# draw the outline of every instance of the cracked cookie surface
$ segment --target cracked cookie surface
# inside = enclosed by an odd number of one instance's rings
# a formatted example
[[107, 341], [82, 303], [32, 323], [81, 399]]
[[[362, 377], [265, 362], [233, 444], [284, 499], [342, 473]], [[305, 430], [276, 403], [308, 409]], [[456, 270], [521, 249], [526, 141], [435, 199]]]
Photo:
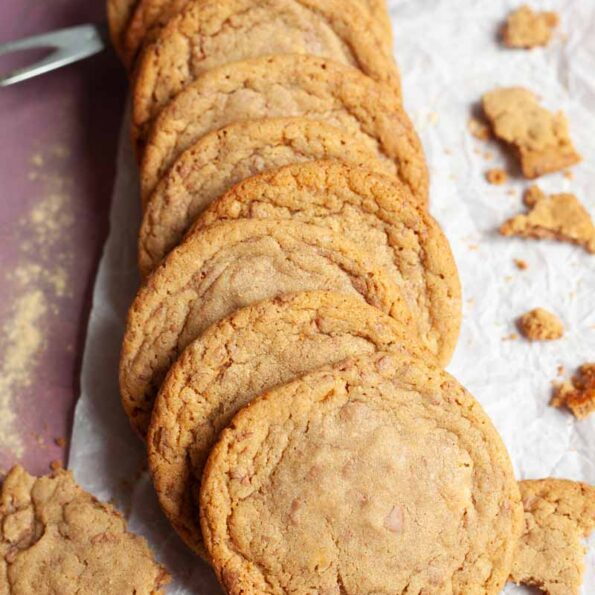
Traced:
[[332, 292], [303, 292], [248, 306], [215, 324], [188, 346], [171, 368], [156, 400], [147, 441], [147, 447], [153, 482], [163, 510], [178, 532], [193, 549], [204, 556], [204, 550], [193, 493], [197, 495], [205, 461], [220, 431], [227, 426], [232, 416], [252, 399], [265, 391], [325, 365], [341, 361], [351, 356], [390, 350], [431, 357], [416, 345], [406, 329], [396, 320], [353, 297]]
[[514, 582], [537, 587], [548, 595], [578, 595], [583, 581], [584, 569], [584, 550], [580, 540], [589, 535], [595, 527], [595, 488], [582, 483], [551, 478], [539, 480], [528, 480], [519, 482], [525, 514], [524, 532], [515, 552], [511, 576]]
[[461, 320], [461, 293], [457, 270], [448, 242], [438, 225], [424, 209], [416, 206], [408, 189], [391, 178], [345, 164], [324, 161], [292, 165], [245, 180], [206, 209], [193, 228], [197, 230], [223, 220], [238, 219], [295, 220], [327, 227], [372, 254], [398, 286], [416, 322], [421, 343], [446, 366], [456, 345]]
[[394, 593], [446, 592], [455, 594], [498, 593], [509, 575], [513, 549], [523, 524], [520, 497], [508, 456], [500, 438], [478, 403], [448, 374], [405, 355], [380, 353], [350, 360], [319, 371], [264, 394], [237, 414], [212, 450], [204, 472], [200, 496], [201, 525], [210, 559], [222, 584], [231, 595], [242, 593]]
[[0, 498], [0, 519], [2, 528], [0, 540], [0, 557], [2, 568], [0, 575], [0, 592], [12, 595], [29, 595], [33, 593], [47, 593], [101, 595], [154, 595], [163, 593], [162, 588], [169, 580], [169, 575], [155, 560], [144, 539], [129, 532], [121, 515], [111, 506], [98, 501], [75, 483], [70, 473], [62, 470], [40, 478], [33, 477], [17, 466], [10, 471], [4, 481]]
[[[157, 38], [162, 30], [170, 20], [180, 13], [188, 3], [188, 0], [140, 0], [137, 5], [126, 31], [123, 42], [123, 59], [128, 66], [132, 65], [141, 45], [149, 43]], [[377, 20], [383, 30], [379, 33], [390, 51], [392, 44], [392, 29], [386, 5], [385, 0], [355, 0], [355, 4], [359, 5], [368, 12], [371, 17]]]
[[393, 57], [383, 40], [379, 27], [356, 2], [340, 0], [207, 0], [200, 2], [191, 2], [167, 24], [157, 39], [143, 50], [135, 73], [133, 90], [132, 137], [144, 139], [151, 121], [168, 102], [201, 74], [219, 66], [247, 59], [278, 54], [304, 54], [321, 56], [357, 68], [375, 80], [387, 83], [400, 94], [399, 78]]
[[277, 117], [299, 116], [322, 121], [340, 128], [373, 151], [411, 190], [420, 203], [427, 204], [428, 174], [421, 144], [397, 97], [389, 87], [374, 81], [354, 68], [311, 56], [278, 55], [273, 57], [244, 61], [217, 68], [201, 76], [173, 99], [162, 111], [152, 126], [141, 164], [142, 194], [148, 194], [180, 155], [207, 133], [238, 121]]
[[182, 238], [196, 218], [207, 206], [237, 183], [256, 174], [292, 163], [321, 159], [333, 159], [364, 166], [375, 171], [390, 172], [390, 168], [376, 158], [373, 151], [344, 132], [323, 122], [301, 118], [278, 118], [236, 123], [208, 134], [181, 155], [157, 186], [147, 202], [139, 234], [139, 265], [142, 275], [146, 276]]
[[133, 426], [141, 435], [145, 435], [156, 394], [168, 368], [185, 347], [210, 325], [246, 305], [288, 293], [310, 290], [331, 290], [354, 295], [401, 321], [416, 336], [414, 322], [398, 287], [369, 255], [360, 251], [355, 245], [329, 230], [300, 222], [284, 221], [244, 220], [223, 222], [191, 235], [172, 252], [141, 288], [129, 312], [120, 365], [120, 385], [123, 404]]

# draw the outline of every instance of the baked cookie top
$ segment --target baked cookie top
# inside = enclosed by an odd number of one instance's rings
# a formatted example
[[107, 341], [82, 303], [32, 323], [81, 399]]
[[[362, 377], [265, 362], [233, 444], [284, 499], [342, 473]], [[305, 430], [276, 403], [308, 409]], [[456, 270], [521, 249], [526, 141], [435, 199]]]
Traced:
[[548, 478], [540, 480], [526, 480], [519, 483], [525, 514], [524, 531], [515, 552], [511, 575], [511, 579], [518, 583], [535, 586], [548, 595], [578, 595], [583, 580], [584, 570], [584, 549], [581, 543], [581, 539], [588, 536], [595, 527], [595, 487], [573, 481]]
[[375, 353], [315, 372], [265, 394], [236, 415], [212, 451], [204, 471], [200, 497], [201, 526], [210, 559], [227, 593], [422, 593], [498, 593], [509, 574], [513, 550], [522, 526], [522, 509], [509, 458], [498, 434], [476, 400], [448, 374], [403, 354]]
[[203, 467], [209, 452], [220, 431], [227, 426], [232, 416], [252, 399], [265, 391], [325, 365], [341, 361], [351, 356], [388, 350], [401, 351], [421, 356], [422, 351], [404, 327], [399, 322], [364, 302], [349, 295], [332, 292], [303, 292], [248, 306], [215, 324], [188, 346], [172, 366], [156, 400], [147, 441], [148, 454], [153, 480], [162, 508], [178, 532], [193, 549], [204, 555], [204, 550], [193, 493], [198, 493]]
[[389, 87], [374, 81], [355, 68], [312, 56], [298, 55], [280, 55], [235, 63], [220, 67], [200, 76], [165, 107], [153, 124], [141, 165], [141, 185], [146, 196], [182, 153], [207, 133], [234, 122], [272, 117], [300, 116], [316, 120], [322, 120], [341, 129], [374, 151], [411, 190], [421, 203], [427, 202], [428, 174], [421, 144], [397, 97]]
[[243, 220], [219, 223], [189, 236], [149, 278], [138, 294], [129, 312], [120, 365], [120, 386], [124, 406], [135, 429], [142, 435], [146, 433], [155, 396], [168, 368], [182, 350], [210, 325], [246, 305], [285, 294], [309, 290], [331, 290], [355, 295], [404, 323], [415, 337], [416, 331], [413, 320], [398, 287], [369, 255], [360, 251], [355, 245], [329, 230], [300, 222], [280, 221]]
[[461, 291], [457, 270], [448, 241], [437, 224], [425, 209], [414, 204], [409, 189], [392, 178], [340, 162], [319, 161], [291, 165], [247, 179], [211, 205], [196, 222], [194, 229], [199, 229], [222, 220], [251, 218], [273, 220], [291, 219], [327, 227], [372, 254], [398, 286], [416, 322], [421, 343], [436, 355], [442, 366], [447, 364], [456, 345], [461, 322]]
[[305, 54], [322, 56], [357, 68], [374, 79], [387, 83], [400, 94], [399, 79], [393, 57], [383, 39], [384, 35], [380, 27], [357, 2], [340, 0], [203, 0], [188, 3], [179, 14], [172, 18], [155, 41], [143, 49], [136, 71], [133, 90], [132, 132], [134, 138], [144, 138], [150, 122], [168, 102], [201, 74], [218, 66], [251, 58], [276, 54]]
[[378, 160], [370, 148], [339, 129], [320, 121], [301, 118], [266, 118], [261, 120], [238, 122], [208, 134], [183, 153], [166, 174], [147, 201], [139, 236], [139, 268], [145, 277], [182, 238], [196, 218], [209, 204], [229, 190], [235, 184], [256, 174], [292, 163], [322, 159], [338, 160], [364, 166], [374, 171], [391, 171], [385, 162]]
[[[162, 30], [172, 18], [179, 14], [187, 4], [189, 0], [140, 0], [137, 5], [126, 29], [123, 41], [123, 59], [128, 66], [132, 65], [142, 43], [149, 43], [157, 38]], [[377, 20], [382, 28], [381, 34], [390, 52], [392, 44], [392, 29], [386, 5], [385, 0], [353, 0], [369, 12], [370, 16]]]
[[155, 560], [144, 539], [129, 532], [122, 517], [112, 506], [99, 502], [75, 483], [70, 473], [60, 469], [49, 476], [35, 478], [17, 465], [8, 474], [4, 481], [0, 498], [0, 521], [2, 528], [0, 539], [0, 592], [9, 594], [54, 593], [84, 593], [88, 595], [104, 595], [111, 593], [126, 595], [152, 595], [163, 592], [162, 588], [169, 580], [169, 575]]

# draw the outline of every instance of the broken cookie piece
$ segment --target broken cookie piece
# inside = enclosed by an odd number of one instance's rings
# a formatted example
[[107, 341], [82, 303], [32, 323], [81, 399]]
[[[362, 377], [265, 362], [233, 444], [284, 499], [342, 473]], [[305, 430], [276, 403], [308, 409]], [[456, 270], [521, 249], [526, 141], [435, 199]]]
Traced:
[[68, 471], [58, 470], [51, 475], [35, 478], [16, 465], [5, 478], [0, 497], [0, 566], [0, 593], [84, 593], [88, 595], [157, 595], [169, 580], [169, 575], [155, 560], [145, 540], [127, 531], [125, 521], [112, 506], [101, 503], [77, 485]]
[[559, 23], [559, 16], [554, 12], [547, 11], [539, 12], [533, 11], [528, 5], [523, 5], [510, 13], [503, 28], [502, 37], [504, 45], [511, 48], [521, 48], [528, 49], [547, 45], [550, 40], [553, 31]]
[[545, 341], [558, 339], [562, 337], [564, 332], [564, 326], [560, 319], [552, 313], [542, 308], [536, 308], [522, 315], [518, 322], [518, 327], [524, 337], [532, 341]]
[[589, 253], [595, 253], [595, 227], [588, 212], [575, 195], [565, 193], [555, 194], [548, 196], [536, 186], [532, 186], [525, 192], [524, 203], [531, 209], [528, 213], [515, 216], [501, 225], [500, 233], [505, 236], [514, 236], [539, 239], [551, 239], [574, 243], [584, 247]]
[[582, 419], [586, 417], [595, 410], [595, 363], [587, 363], [580, 366], [577, 374], [572, 377], [572, 379], [564, 382], [555, 387], [553, 396], [549, 404], [555, 407], [567, 407], [578, 419]]
[[569, 136], [567, 120], [561, 112], [554, 114], [540, 106], [535, 95], [526, 89], [516, 87], [496, 89], [485, 94], [482, 99], [483, 108], [495, 135], [502, 140], [514, 146], [519, 153], [523, 175], [531, 180], [544, 174], [561, 170], [580, 161], [581, 157], [575, 150]]
[[525, 527], [513, 558], [513, 564], [510, 579], [516, 583], [537, 587], [548, 595], [578, 595], [583, 580], [584, 570], [584, 549], [581, 544], [581, 539], [588, 536], [595, 526], [595, 488], [586, 484], [565, 480], [546, 478], [548, 479], [523, 481], [519, 482], [525, 515]]

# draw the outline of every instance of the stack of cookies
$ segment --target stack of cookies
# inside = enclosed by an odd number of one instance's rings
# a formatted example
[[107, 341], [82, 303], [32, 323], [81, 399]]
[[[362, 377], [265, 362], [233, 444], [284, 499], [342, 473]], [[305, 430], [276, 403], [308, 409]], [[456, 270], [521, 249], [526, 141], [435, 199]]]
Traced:
[[133, 428], [146, 442], [151, 473], [162, 509], [186, 544], [211, 563], [227, 593], [497, 593], [509, 576], [524, 517], [519, 491], [503, 442], [475, 399], [442, 369], [453, 354], [460, 326], [461, 300], [457, 271], [446, 237], [428, 211], [428, 174], [421, 144], [402, 105], [399, 74], [392, 57], [392, 37], [384, 0], [108, 0], [114, 44], [133, 74], [132, 140], [139, 160], [143, 216], [139, 240], [139, 265], [144, 281], [130, 310], [122, 351], [120, 374], [122, 401]]

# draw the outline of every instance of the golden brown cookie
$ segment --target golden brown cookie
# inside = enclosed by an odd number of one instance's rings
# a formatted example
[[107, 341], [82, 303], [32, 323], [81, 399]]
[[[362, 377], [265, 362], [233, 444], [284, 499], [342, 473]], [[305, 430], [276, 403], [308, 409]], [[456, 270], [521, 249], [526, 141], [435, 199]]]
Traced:
[[349, 357], [379, 351], [401, 351], [422, 356], [422, 351], [399, 322], [354, 297], [333, 292], [302, 292], [246, 307], [212, 326], [187, 347], [171, 368], [156, 400], [147, 440], [148, 455], [154, 484], [163, 510], [173, 525], [189, 546], [204, 556], [204, 550], [193, 493], [198, 493], [203, 467], [214, 441], [238, 410], [264, 391], [328, 364], [339, 362]]
[[337, 128], [320, 121], [297, 118], [275, 118], [235, 123], [207, 134], [181, 155], [160, 182], [150, 197], [141, 197], [146, 211], [141, 227], [139, 242], [139, 263], [144, 276], [178, 243], [199, 213], [214, 200], [226, 192], [235, 184], [258, 173], [292, 163], [320, 159], [333, 159], [365, 166], [376, 171], [391, 172], [385, 163], [377, 159], [371, 149]]
[[107, 0], [107, 18], [111, 41], [119, 55], [124, 61], [124, 35], [138, 4], [140, 0]]
[[341, 129], [374, 151], [412, 191], [422, 204], [427, 202], [428, 174], [421, 144], [396, 95], [386, 86], [372, 80], [354, 68], [311, 56], [278, 55], [271, 57], [240, 62], [221, 67], [202, 75], [169, 103], [156, 120], [152, 128], [141, 166], [141, 182], [144, 194], [151, 192], [159, 180], [183, 152], [206, 134], [234, 122], [271, 117], [300, 116], [316, 120], [322, 120]]
[[475, 399], [448, 374], [404, 354], [377, 353], [354, 359], [310, 374], [265, 394], [236, 415], [213, 449], [204, 471], [200, 495], [201, 526], [208, 554], [221, 583], [230, 595], [245, 593], [409, 593], [498, 594], [510, 572], [513, 550], [522, 527], [523, 510], [508, 455], [496, 430]]
[[518, 327], [524, 337], [532, 341], [547, 341], [559, 339], [564, 335], [564, 327], [562, 321], [554, 314], [542, 308], [536, 308], [527, 312], [521, 316], [518, 322]]
[[415, 337], [415, 325], [399, 289], [369, 254], [361, 252], [355, 245], [329, 230], [300, 222], [244, 220], [221, 223], [191, 235], [171, 253], [140, 290], [130, 310], [123, 345], [120, 369], [120, 384], [123, 403], [133, 426], [141, 435], [145, 435], [156, 394], [168, 368], [182, 350], [210, 325], [244, 306], [284, 294], [310, 290], [331, 290], [354, 295], [401, 321]]
[[525, 525], [523, 534], [514, 555], [511, 578], [515, 583], [535, 586], [548, 595], [579, 595], [584, 573], [584, 549], [581, 544], [581, 539], [589, 535], [595, 527], [595, 488], [586, 484], [565, 480], [546, 478], [548, 479], [523, 481], [519, 482], [525, 513]]
[[136, 70], [133, 90], [132, 138], [143, 140], [152, 120], [170, 100], [203, 73], [222, 65], [247, 59], [276, 54], [305, 54], [322, 56], [357, 68], [375, 80], [387, 83], [400, 95], [400, 83], [393, 57], [383, 40], [383, 33], [379, 26], [357, 3], [350, 0], [204, 0], [187, 3], [183, 10], [168, 23], [157, 39], [143, 50]]
[[502, 140], [508, 143], [518, 152], [524, 177], [531, 179], [566, 168], [579, 162], [581, 158], [574, 148], [569, 135], [567, 120], [561, 112], [553, 114], [539, 105], [537, 98], [531, 91], [518, 87], [496, 89], [483, 96], [482, 103], [485, 114], [490, 121], [495, 135]]
[[505, 236], [514, 236], [539, 239], [549, 239], [573, 243], [581, 246], [591, 253], [595, 253], [595, 227], [589, 213], [576, 196], [567, 193], [553, 194], [548, 196], [536, 186], [530, 186], [524, 194], [524, 203], [531, 210], [526, 214], [519, 214], [503, 223], [500, 228], [500, 233]]
[[357, 245], [362, 251], [371, 254], [399, 287], [416, 322], [421, 343], [444, 365], [448, 363], [457, 342], [461, 317], [461, 293], [457, 270], [448, 241], [437, 224], [424, 209], [415, 205], [408, 189], [391, 178], [365, 169], [337, 162], [319, 161], [292, 165], [245, 180], [207, 208], [195, 225], [196, 230], [223, 220], [236, 219], [296, 220], [327, 227]]
[[533, 11], [528, 5], [523, 5], [510, 13], [503, 28], [502, 35], [504, 45], [511, 48], [519, 48], [528, 49], [547, 45], [550, 40], [553, 31], [558, 24], [559, 20], [558, 16], [555, 12], [545, 11], [539, 12]]
[[[128, 66], [132, 66], [142, 44], [154, 41], [159, 35], [162, 29], [176, 16], [181, 12], [188, 3], [188, 0], [140, 0], [137, 5], [126, 31], [123, 42], [124, 52], [124, 59]], [[392, 44], [392, 29], [386, 5], [384, 0], [355, 0], [356, 3], [369, 12], [370, 16], [377, 20], [381, 26], [382, 30], [381, 34], [386, 47], [390, 52]]]
[[0, 574], [0, 592], [4, 594], [21, 595], [40, 593], [102, 595], [151, 595], [162, 593], [162, 588], [169, 580], [169, 575], [155, 560], [145, 540], [127, 530], [125, 521], [112, 506], [99, 502], [75, 483], [70, 473], [59, 469], [51, 475], [38, 478], [30, 475], [17, 465], [9, 473], [4, 481], [0, 498], [0, 555], [2, 570]]

